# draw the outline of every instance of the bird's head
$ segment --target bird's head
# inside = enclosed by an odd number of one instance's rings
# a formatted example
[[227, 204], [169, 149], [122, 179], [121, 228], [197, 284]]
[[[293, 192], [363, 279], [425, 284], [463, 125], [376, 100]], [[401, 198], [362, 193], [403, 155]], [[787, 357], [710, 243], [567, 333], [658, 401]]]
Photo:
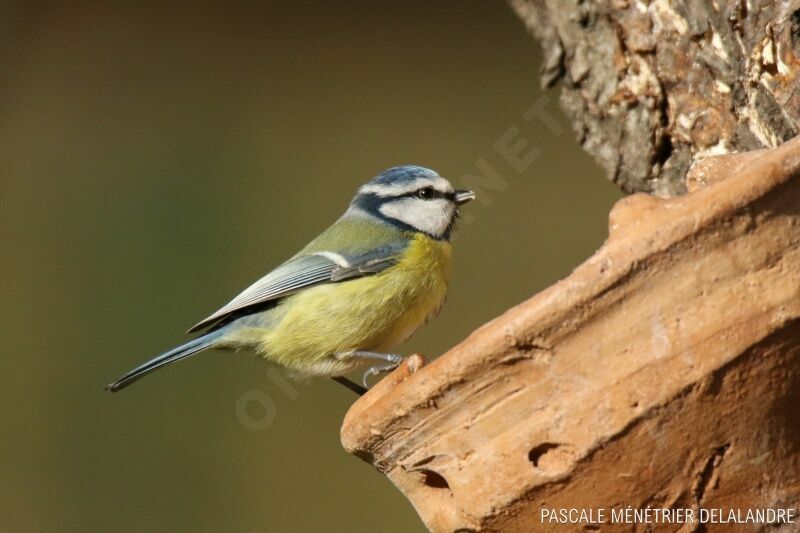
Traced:
[[454, 189], [450, 182], [432, 170], [414, 165], [405, 165], [388, 169], [375, 177], [360, 188], [351, 203], [350, 213], [366, 213], [384, 222], [403, 229], [422, 232], [435, 239], [449, 239], [459, 212], [459, 206], [475, 198], [473, 191]]

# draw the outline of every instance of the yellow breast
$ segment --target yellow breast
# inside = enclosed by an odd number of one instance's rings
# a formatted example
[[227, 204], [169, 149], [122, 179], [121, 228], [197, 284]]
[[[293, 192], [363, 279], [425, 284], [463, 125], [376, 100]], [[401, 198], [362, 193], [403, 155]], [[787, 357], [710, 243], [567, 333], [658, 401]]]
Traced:
[[421, 326], [438, 313], [445, 299], [450, 272], [451, 247], [449, 243], [435, 240], [419, 234], [412, 242], [402, 260], [395, 266], [382, 274], [386, 284], [407, 285], [402, 297], [406, 301], [405, 312], [398, 315], [394, 326], [389, 328], [383, 343], [375, 348], [378, 351], [391, 349], [406, 340]]
[[398, 263], [378, 274], [339, 283], [326, 284], [307, 289], [283, 301], [276, 310], [283, 316], [270, 330], [261, 332], [260, 352], [267, 359], [291, 368], [302, 374], [330, 374], [341, 373], [353, 365], [353, 361], [339, 361], [334, 355], [354, 350], [389, 351], [410, 336], [439, 310], [445, 298], [450, 270], [451, 247], [449, 243], [431, 239], [418, 233], [412, 240]]

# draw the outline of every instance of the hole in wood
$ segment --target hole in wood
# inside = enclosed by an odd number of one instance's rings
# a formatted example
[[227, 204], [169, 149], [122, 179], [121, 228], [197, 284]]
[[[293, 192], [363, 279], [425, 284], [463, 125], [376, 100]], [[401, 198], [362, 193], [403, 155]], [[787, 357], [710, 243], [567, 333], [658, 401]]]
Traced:
[[432, 488], [443, 489], [449, 489], [449, 485], [445, 478], [440, 474], [434, 471], [425, 469], [427, 470], [421, 470], [423, 478], [423, 483], [427, 486]]
[[554, 475], [565, 472], [571, 468], [575, 461], [576, 457], [574, 447], [568, 444], [560, 443], [545, 442], [537, 445], [530, 450], [528, 454], [528, 459], [539, 472], [548, 475]]
[[538, 445], [531, 449], [528, 454], [529, 461], [534, 465], [532, 466], [539, 468], [543, 457], [550, 451], [558, 448], [560, 444], [546, 442]]

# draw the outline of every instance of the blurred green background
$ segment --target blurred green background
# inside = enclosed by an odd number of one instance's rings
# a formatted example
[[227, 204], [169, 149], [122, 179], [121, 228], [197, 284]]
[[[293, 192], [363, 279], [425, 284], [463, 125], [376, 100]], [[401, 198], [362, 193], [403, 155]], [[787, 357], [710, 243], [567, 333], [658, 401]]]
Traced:
[[[410, 162], [431, 166], [461, 186], [490, 167], [497, 174], [480, 192], [457, 236], [451, 295], [440, 317], [401, 348], [436, 356], [481, 324], [562, 277], [596, 249], [606, 236], [607, 211], [619, 193], [580, 149], [557, 107], [557, 92], [539, 92], [539, 48], [503, 1], [361, 3], [357, 2], [3, 2], [0, 6], [0, 179], [2, 183], [0, 286], [2, 409], [0, 528], [4, 531], [292, 531], [407, 532], [424, 530], [413, 509], [386, 479], [339, 447], [339, 424], [355, 396], [327, 379], [282, 389], [259, 362], [243, 354], [210, 353], [158, 373], [113, 397], [102, 386], [141, 361], [185, 339], [182, 332], [306, 243], [342, 212], [358, 185], [386, 167]], [[495, 145], [524, 142], [539, 155], [518, 170]], [[523, 116], [533, 103], [559, 119], [559, 126]], [[249, 403], [245, 419], [266, 421], [258, 431], [236, 411], [241, 397], [261, 400]]]

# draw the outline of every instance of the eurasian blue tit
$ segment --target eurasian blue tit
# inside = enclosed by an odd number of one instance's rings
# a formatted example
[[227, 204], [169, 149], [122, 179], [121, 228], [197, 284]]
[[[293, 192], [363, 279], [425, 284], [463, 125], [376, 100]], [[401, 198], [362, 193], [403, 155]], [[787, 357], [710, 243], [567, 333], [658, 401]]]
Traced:
[[191, 328], [189, 333], [206, 331], [201, 335], [139, 366], [106, 387], [112, 393], [157, 369], [211, 348], [237, 349], [250, 348], [267, 361], [285, 367], [300, 377], [329, 376], [360, 392], [364, 390], [341, 376], [371, 360], [380, 364], [370, 367], [364, 375], [365, 387], [368, 376], [393, 369], [402, 361], [402, 356], [388, 352], [408, 338], [439, 311], [445, 299], [451, 263], [451, 238], [461, 205], [473, 199], [474, 193], [467, 190], [455, 190], [449, 181], [427, 168], [411, 165], [390, 168], [360, 187], [344, 214], [298, 253], [247, 288], [226, 305]]

